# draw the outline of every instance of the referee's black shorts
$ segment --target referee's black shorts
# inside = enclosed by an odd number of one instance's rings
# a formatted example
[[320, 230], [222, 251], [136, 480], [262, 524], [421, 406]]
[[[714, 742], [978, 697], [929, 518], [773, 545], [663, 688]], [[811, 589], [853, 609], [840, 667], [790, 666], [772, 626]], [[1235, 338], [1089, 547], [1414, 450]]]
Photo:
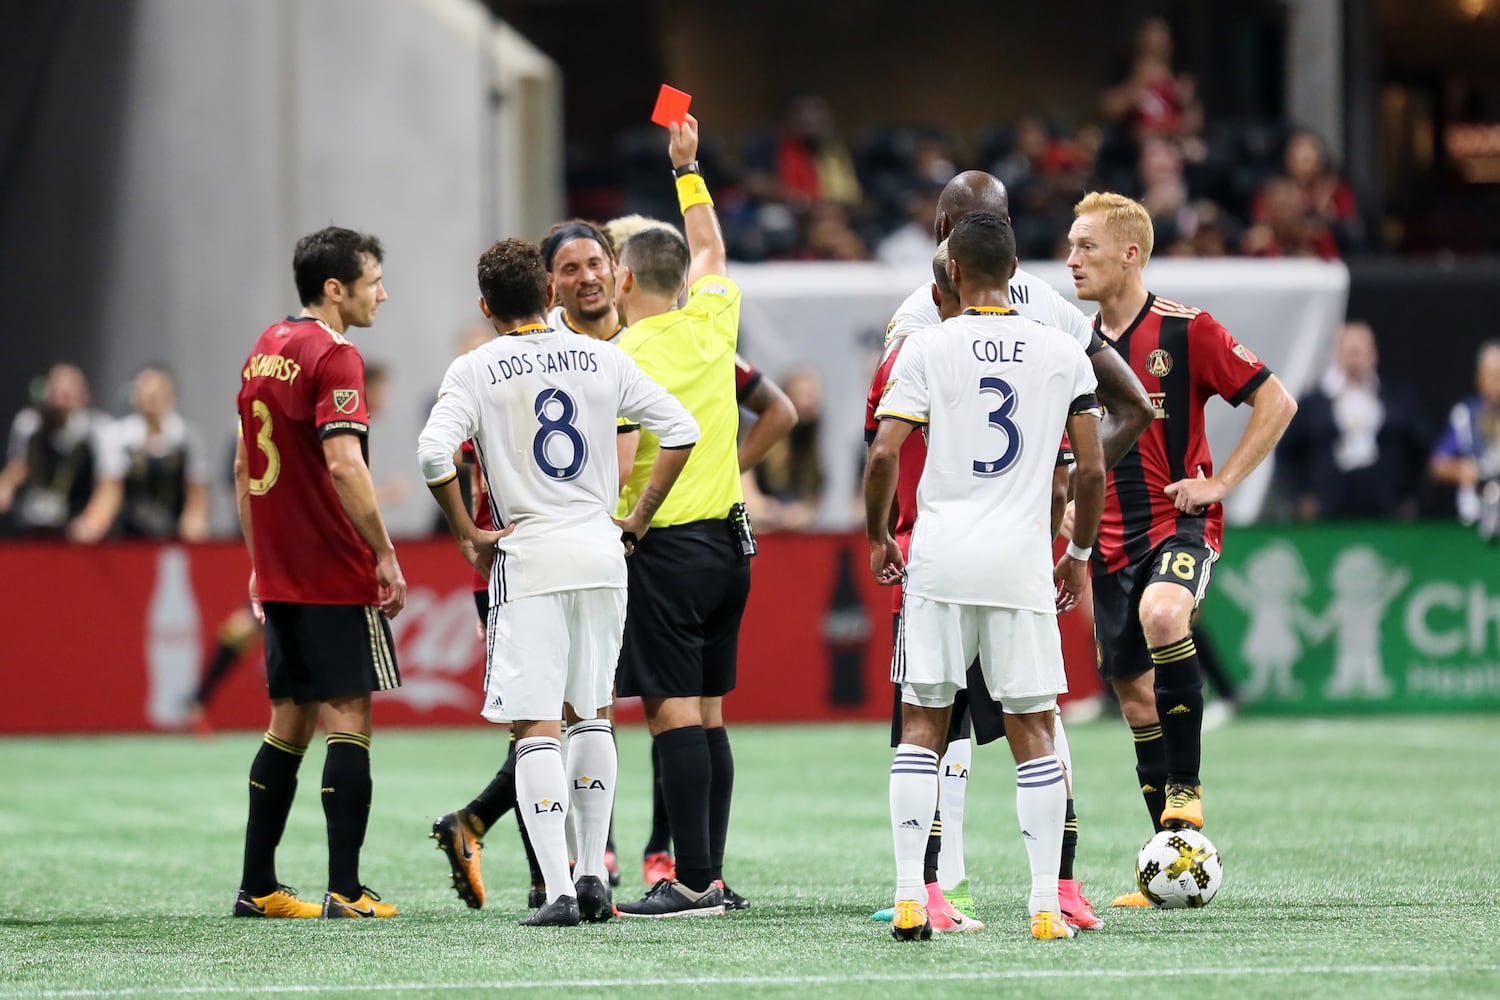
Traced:
[[[972, 738], [980, 745], [986, 745], [1005, 736], [1003, 707], [991, 697], [977, 657], [966, 672], [967, 687], [956, 692], [951, 712], [947, 739], [949, 743]], [[893, 684], [894, 696], [890, 745], [894, 748], [900, 745], [902, 732], [902, 689], [900, 684]], [[899, 631], [899, 612], [893, 616], [893, 630]]]
[[300, 704], [325, 701], [399, 687], [401, 683], [395, 657], [392, 634], [386, 618], [377, 607], [358, 605], [319, 605], [284, 602], [264, 602], [265, 624], [264, 638], [268, 693], [272, 699], [289, 699]]
[[627, 559], [628, 581], [627, 615], [617, 677], [617, 694], [622, 697], [672, 698], [723, 696], [735, 687], [738, 635], [750, 588], [750, 566], [726, 518], [650, 529]]

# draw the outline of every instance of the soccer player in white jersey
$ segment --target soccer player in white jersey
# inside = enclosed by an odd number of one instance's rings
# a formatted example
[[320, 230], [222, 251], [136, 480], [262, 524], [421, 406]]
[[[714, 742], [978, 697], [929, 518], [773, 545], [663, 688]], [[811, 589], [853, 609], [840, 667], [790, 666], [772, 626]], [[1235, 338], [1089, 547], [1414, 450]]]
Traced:
[[[1065, 333], [1026, 319], [1009, 307], [1008, 283], [1015, 271], [1015, 241], [1008, 222], [990, 213], [962, 216], [948, 239], [949, 273], [963, 309], [960, 315], [910, 337], [898, 359], [879, 410], [864, 486], [872, 573], [886, 586], [904, 580], [904, 605], [891, 678], [902, 686], [903, 736], [891, 769], [890, 806], [898, 876], [892, 934], [902, 941], [930, 937], [921, 858], [938, 795], [938, 765], [956, 692], [965, 685], [967, 666], [978, 653], [988, 693], [1005, 707], [1007, 738], [1018, 766], [1017, 807], [1031, 868], [1031, 931], [1039, 939], [1073, 936], [1060, 911], [1057, 880], [1066, 805], [1065, 776], [1053, 744], [1056, 696], [1066, 690], [1056, 612], [1073, 607], [1082, 591], [1103, 501], [1105, 474], [1098, 422], [1097, 379], [1081, 345]], [[907, 567], [888, 528], [902, 445], [916, 426], [923, 426], [929, 443]], [[1075, 451], [1075, 542], [1052, 568], [1050, 518], [1056, 445], [1066, 429]]]
[[[480, 307], [501, 335], [452, 363], [418, 445], [423, 473], [466, 559], [491, 580], [484, 718], [514, 725], [517, 801], [546, 880], [546, 899], [522, 925], [573, 925], [614, 915], [603, 859], [618, 767], [611, 725], [601, 710], [609, 706], [626, 611], [626, 551], [641, 537], [684, 466], [700, 433], [693, 417], [624, 353], [611, 345], [549, 328], [542, 319], [551, 291], [538, 247], [511, 239], [494, 245], [479, 258]], [[619, 494], [615, 428], [621, 416], [653, 430], [662, 444], [643, 495], [627, 518], [611, 518]], [[457, 485], [453, 454], [471, 438], [479, 455], [499, 532], [482, 532], [473, 524]], [[581, 843], [574, 880], [570, 878], [565, 830], [569, 805], [577, 812]], [[566, 774], [559, 746], [564, 702], [582, 722], [572, 727]]]
[[[1099, 430], [1107, 468], [1115, 464], [1150, 424], [1155, 412], [1143, 387], [1126, 362], [1093, 332], [1091, 322], [1075, 305], [1034, 275], [1018, 267], [1008, 283], [1009, 306], [1025, 317], [1070, 334], [1087, 352], [1099, 383], [1097, 395], [1106, 416]], [[941, 827], [938, 872], [939, 885], [952, 905], [971, 918], [975, 912], [965, 869], [963, 842], [966, 791], [972, 764], [970, 728], [981, 745], [1001, 736], [990, 723], [1001, 716], [982, 690], [972, 690], [962, 715], [973, 714], [973, 725], [964, 717], [955, 717], [942, 761]], [[934, 222], [934, 235], [939, 244], [948, 237], [958, 219], [971, 212], [986, 212], [1010, 222], [1008, 194], [1002, 182], [989, 173], [968, 170], [956, 176], [941, 193]], [[886, 354], [897, 351], [910, 333], [938, 324], [941, 319], [930, 282], [922, 284], [906, 298], [887, 326]], [[1078, 832], [1069, 797], [1069, 843], [1060, 877], [1065, 911], [1071, 921], [1087, 929], [1102, 926], [1072, 872], [1072, 852]], [[1060, 718], [1056, 733], [1064, 764], [1073, 778]]]

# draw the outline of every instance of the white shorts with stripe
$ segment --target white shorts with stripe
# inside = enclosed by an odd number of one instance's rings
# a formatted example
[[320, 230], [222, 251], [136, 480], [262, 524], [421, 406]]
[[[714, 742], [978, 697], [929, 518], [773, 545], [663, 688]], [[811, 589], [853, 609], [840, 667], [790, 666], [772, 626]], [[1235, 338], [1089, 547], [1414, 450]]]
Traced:
[[490, 608], [487, 626], [487, 667], [483, 717], [492, 722], [561, 720], [564, 701], [586, 719], [610, 704], [626, 613], [626, 589], [602, 588], [549, 593], [500, 603]]
[[905, 594], [892, 663], [892, 681], [902, 686], [902, 701], [931, 708], [951, 706], [957, 691], [966, 686], [966, 669], [978, 654], [988, 691], [1009, 715], [1052, 710], [1059, 694], [1068, 691], [1056, 615], [1014, 609], [949, 603]]

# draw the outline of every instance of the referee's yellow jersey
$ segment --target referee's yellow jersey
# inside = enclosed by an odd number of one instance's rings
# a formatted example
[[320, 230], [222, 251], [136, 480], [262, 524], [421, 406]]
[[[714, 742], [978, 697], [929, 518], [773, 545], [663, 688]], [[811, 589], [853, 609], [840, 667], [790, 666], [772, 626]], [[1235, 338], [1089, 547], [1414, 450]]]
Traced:
[[[744, 500], [736, 451], [739, 419], [735, 377], [735, 357], [740, 316], [741, 291], [728, 276], [706, 275], [693, 284], [684, 307], [634, 322], [620, 335], [619, 346], [636, 361], [643, 371], [680, 401], [698, 422], [701, 436], [676, 484], [650, 523], [654, 528], [728, 517], [732, 506]], [[620, 517], [633, 510], [648, 480], [660, 443], [656, 435], [643, 428], [635, 462], [621, 496]]]

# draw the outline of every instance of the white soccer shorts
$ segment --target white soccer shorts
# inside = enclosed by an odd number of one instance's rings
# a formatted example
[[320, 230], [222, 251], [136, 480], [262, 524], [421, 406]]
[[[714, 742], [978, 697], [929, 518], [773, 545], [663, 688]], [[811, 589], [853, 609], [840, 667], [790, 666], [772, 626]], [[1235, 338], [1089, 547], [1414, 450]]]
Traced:
[[1025, 714], [1053, 709], [1058, 695], [1068, 691], [1056, 615], [1011, 609], [933, 601], [906, 593], [892, 663], [892, 682], [902, 685], [904, 702], [934, 709], [951, 705], [958, 690], [966, 686], [966, 669], [977, 653], [990, 695], [1001, 703], [1008, 714]]
[[487, 668], [483, 717], [492, 722], [560, 720], [565, 700], [583, 718], [590, 718], [610, 704], [626, 613], [626, 590], [620, 587], [555, 592], [501, 603], [491, 608], [487, 625]]

